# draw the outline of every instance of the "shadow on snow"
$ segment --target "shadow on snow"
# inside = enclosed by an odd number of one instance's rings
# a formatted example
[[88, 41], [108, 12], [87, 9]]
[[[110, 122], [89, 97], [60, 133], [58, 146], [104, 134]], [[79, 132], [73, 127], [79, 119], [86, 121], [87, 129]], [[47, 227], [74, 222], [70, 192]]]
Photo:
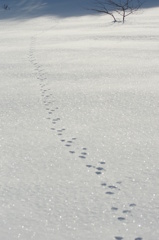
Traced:
[[[1, 5], [0, 14], [0, 20], [9, 19], [26, 19], [38, 17], [43, 16], [52, 16], [64, 18], [68, 17], [81, 16], [93, 14], [95, 13], [92, 11], [86, 9], [93, 8], [93, 4], [94, 0], [20, 0], [22, 1], [14, 0], [0, 0], [0, 7]], [[145, 2], [142, 7], [142, 8], [146, 8], [159, 7], [159, 0], [145, 0]], [[4, 5], [8, 7], [5, 9]]]

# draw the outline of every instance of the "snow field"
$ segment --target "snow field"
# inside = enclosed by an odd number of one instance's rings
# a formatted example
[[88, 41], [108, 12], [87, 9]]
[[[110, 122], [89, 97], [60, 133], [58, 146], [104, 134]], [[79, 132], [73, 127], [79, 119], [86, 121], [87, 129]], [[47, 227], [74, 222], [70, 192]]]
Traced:
[[39, 18], [26, 21], [3, 21], [0, 27], [2, 34], [0, 51], [3, 60], [1, 69], [1, 109], [2, 155], [1, 196], [0, 200], [2, 206], [0, 230], [2, 239], [55, 239], [60, 240], [85, 239], [89, 240], [96, 239], [136, 239], [155, 240], [158, 236], [158, 165], [158, 68], [158, 44], [159, 34], [157, 30], [157, 8], [145, 10], [142, 15], [134, 16], [124, 25], [109, 24], [104, 16], [92, 16], [74, 17], [65, 19], [59, 18]]

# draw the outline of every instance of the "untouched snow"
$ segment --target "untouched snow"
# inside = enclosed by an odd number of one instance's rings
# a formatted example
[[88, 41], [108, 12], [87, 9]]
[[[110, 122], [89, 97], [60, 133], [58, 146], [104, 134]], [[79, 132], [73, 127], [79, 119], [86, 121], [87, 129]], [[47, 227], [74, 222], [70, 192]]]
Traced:
[[[114, 240], [157, 240], [159, 235], [158, 225], [159, 221], [159, 167], [158, 163], [159, 151], [158, 145], [159, 139], [159, 30], [158, 7], [143, 9], [139, 14], [128, 17], [125, 24], [112, 24], [109, 16], [91, 15], [86, 15], [81, 12], [67, 15], [60, 13], [61, 17], [57, 17], [49, 12], [47, 17], [46, 5], [41, 0], [34, 9], [31, 0], [29, 5], [25, 0], [17, 7], [17, 0], [8, 5], [12, 8], [7, 11], [1, 10], [0, 33], [0, 146], [1, 153], [0, 169], [0, 239], [7, 240], [28, 240], [32, 239], [39, 240]], [[27, 14], [33, 14], [34, 18], [27, 17]], [[61, 6], [67, 6], [61, 1]], [[56, 12], [60, 5], [57, 4]], [[38, 14], [39, 11], [46, 14]]]

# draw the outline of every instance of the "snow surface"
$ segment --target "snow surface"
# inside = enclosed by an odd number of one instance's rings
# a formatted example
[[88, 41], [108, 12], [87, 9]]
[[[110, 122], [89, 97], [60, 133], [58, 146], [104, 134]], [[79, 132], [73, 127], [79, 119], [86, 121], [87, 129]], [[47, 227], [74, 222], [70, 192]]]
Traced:
[[[69, 0], [71, 9], [68, 14], [65, 1], [54, 2], [32, 1], [15, 1], [8, 1], [11, 10], [1, 10], [0, 15], [0, 151], [1, 155], [0, 170], [0, 239], [7, 240], [28, 240], [32, 239], [39, 240], [123, 240], [159, 240], [159, 188], [159, 166], [158, 162], [159, 154], [159, 54], [159, 22], [157, 1], [150, 1], [146, 8], [134, 15], [129, 16], [124, 25], [111, 23], [109, 16], [97, 15], [86, 15], [85, 6], [83, 0], [83, 9], [78, 6], [82, 3]], [[62, 7], [63, 13], [58, 12]]]

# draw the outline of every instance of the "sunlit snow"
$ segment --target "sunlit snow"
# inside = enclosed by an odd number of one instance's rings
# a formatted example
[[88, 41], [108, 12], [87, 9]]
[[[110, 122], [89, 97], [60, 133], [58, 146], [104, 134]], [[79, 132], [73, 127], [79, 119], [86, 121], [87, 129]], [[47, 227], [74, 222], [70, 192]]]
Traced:
[[[159, 162], [159, 33], [159, 4], [155, 1], [148, 1], [140, 11], [126, 18], [125, 24], [119, 23], [114, 24], [109, 16], [93, 14], [87, 9], [91, 1], [78, 0], [60, 1], [36, 1], [0, 0], [1, 7], [0, 12], [0, 184], [0, 239], [5, 240], [29, 239], [42, 240], [154, 240], [159, 239]], [[8, 4], [9, 9], [4, 10], [4, 4]]]

